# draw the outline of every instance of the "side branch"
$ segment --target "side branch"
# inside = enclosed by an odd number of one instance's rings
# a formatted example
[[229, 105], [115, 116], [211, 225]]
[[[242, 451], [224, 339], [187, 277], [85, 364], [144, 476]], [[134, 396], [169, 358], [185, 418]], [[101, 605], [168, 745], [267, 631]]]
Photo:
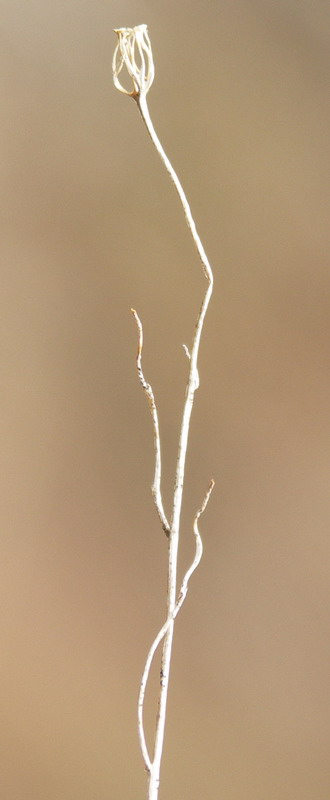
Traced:
[[200, 517], [203, 513], [208, 503], [210, 496], [216, 482], [212, 478], [202, 504], [195, 516], [193, 524], [193, 529], [195, 537], [195, 556], [191, 565], [185, 574], [181, 586], [173, 617], [175, 617], [180, 609], [184, 601], [187, 594], [189, 581], [191, 576], [198, 566], [202, 557], [203, 551], [203, 546], [198, 527], [198, 522]]
[[212, 478], [209, 486], [201, 506], [196, 513], [193, 524], [193, 529], [195, 537], [195, 553], [193, 561], [184, 576], [174, 610], [168, 617], [155, 638], [148, 653], [140, 685], [140, 689], [138, 701], [138, 730], [141, 749], [146, 770], [150, 774], [153, 765], [149, 755], [144, 732], [143, 713], [145, 694], [151, 667], [156, 651], [182, 606], [187, 595], [190, 578], [198, 566], [202, 557], [203, 549], [202, 541], [198, 527], [198, 522], [207, 505], [215, 483]]
[[138, 331], [138, 347], [136, 361], [139, 380], [147, 397], [148, 402], [152, 418], [154, 435], [155, 465], [154, 481], [152, 487], [152, 494], [163, 529], [167, 537], [169, 537], [170, 527], [165, 514], [162, 501], [161, 490], [161, 451], [158, 415], [152, 387], [145, 379], [142, 368], [143, 329], [141, 321], [135, 309], [132, 308], [131, 311], [135, 319]]

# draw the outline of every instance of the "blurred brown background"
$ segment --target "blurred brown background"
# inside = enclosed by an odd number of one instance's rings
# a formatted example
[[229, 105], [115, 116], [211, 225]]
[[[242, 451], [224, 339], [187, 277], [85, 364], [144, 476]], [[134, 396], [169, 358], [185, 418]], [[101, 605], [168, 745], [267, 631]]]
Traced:
[[[212, 475], [217, 485], [201, 525], [206, 552], [177, 625], [160, 798], [187, 800], [328, 800], [330, 795], [329, 496], [329, 304], [327, 151], [328, 147], [329, 11], [323, 0], [255, 0], [184, 2], [2, 0], [1, 7], [1, 299], [2, 448], [1, 553], [1, 795], [6, 800], [135, 800], [146, 796], [146, 782], [136, 734], [136, 699], [145, 653], [165, 614], [166, 546], [151, 499], [153, 451], [150, 415], [135, 372], [136, 332], [129, 310], [134, 305], [145, 323], [145, 372], [158, 398], [164, 451], [164, 500], [169, 510], [187, 366], [181, 343], [189, 343], [205, 283], [174, 190], [148, 139], [134, 103], [114, 90], [111, 71], [115, 27], [148, 23], [156, 65], [156, 78], [148, 99], [156, 129], [183, 182], [215, 273], [215, 291], [202, 342], [199, 390], [193, 412], [182, 529], [181, 572], [192, 553], [191, 521]], [[153, 677], [147, 711], [147, 730], [153, 727]]]

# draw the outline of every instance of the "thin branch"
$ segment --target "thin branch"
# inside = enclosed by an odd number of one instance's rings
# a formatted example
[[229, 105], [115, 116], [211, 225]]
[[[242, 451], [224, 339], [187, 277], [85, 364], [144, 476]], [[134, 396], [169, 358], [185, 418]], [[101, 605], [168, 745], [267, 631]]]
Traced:
[[146, 93], [142, 92], [134, 96], [143, 120], [145, 124], [150, 137], [163, 162], [165, 167], [169, 174], [174, 184], [182, 204], [187, 224], [189, 228], [195, 245], [202, 263], [203, 270], [206, 277], [210, 284], [213, 284], [213, 275], [211, 267], [196, 227], [187, 198], [177, 174], [165, 152], [156, 132], [151, 119], [147, 103]]
[[161, 451], [158, 415], [152, 387], [145, 379], [142, 368], [143, 331], [142, 323], [135, 309], [132, 308], [131, 311], [135, 319], [138, 331], [138, 347], [136, 360], [137, 366], [138, 376], [147, 398], [152, 418], [154, 435], [155, 465], [154, 481], [152, 487], [152, 493], [156, 507], [164, 532], [169, 536], [170, 527], [164, 511], [161, 492]]
[[203, 549], [202, 539], [201, 538], [198, 527], [198, 522], [200, 517], [204, 512], [208, 503], [210, 496], [216, 482], [212, 479], [210, 483], [202, 504], [195, 516], [193, 524], [193, 529], [195, 537], [195, 556], [191, 565], [185, 574], [182, 582], [180, 591], [176, 605], [174, 616], [175, 617], [180, 609], [186, 597], [191, 576], [198, 566], [202, 557]]
[[202, 541], [198, 527], [198, 521], [205, 509], [212, 491], [215, 484], [213, 478], [209, 486], [201, 506], [195, 516], [193, 524], [193, 529], [195, 537], [195, 553], [194, 558], [190, 566], [187, 570], [183, 578], [179, 594], [172, 614], [168, 617], [155, 638], [148, 653], [140, 685], [140, 689], [138, 701], [138, 730], [141, 749], [146, 770], [150, 774], [152, 768], [152, 764], [147, 747], [144, 729], [143, 716], [145, 693], [153, 659], [158, 647], [168, 630], [171, 623], [175, 619], [185, 600], [188, 590], [189, 582], [192, 575], [198, 566], [202, 557], [203, 549]]

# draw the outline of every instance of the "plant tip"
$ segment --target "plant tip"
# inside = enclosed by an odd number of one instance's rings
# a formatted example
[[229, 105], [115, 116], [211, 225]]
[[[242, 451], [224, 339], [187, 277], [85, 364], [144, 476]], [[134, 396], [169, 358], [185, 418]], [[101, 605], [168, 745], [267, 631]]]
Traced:
[[[140, 97], [142, 94], [146, 95], [153, 82], [155, 73], [151, 45], [146, 24], [142, 24], [133, 28], [119, 28], [114, 30], [118, 37], [118, 41], [113, 58], [113, 78], [116, 88], [123, 93], [136, 99]], [[118, 77], [125, 66], [133, 84], [133, 89], [131, 92], [123, 86]]]

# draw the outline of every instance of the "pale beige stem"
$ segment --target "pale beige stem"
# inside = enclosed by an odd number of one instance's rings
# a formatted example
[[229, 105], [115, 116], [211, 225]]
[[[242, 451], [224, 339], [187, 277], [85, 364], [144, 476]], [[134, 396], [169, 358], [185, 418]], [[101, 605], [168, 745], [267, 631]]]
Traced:
[[164, 737], [167, 699], [174, 626], [174, 612], [176, 603], [177, 583], [177, 568], [180, 522], [185, 468], [188, 440], [190, 419], [193, 405], [195, 391], [199, 384], [197, 365], [201, 335], [205, 317], [213, 289], [213, 277], [212, 270], [196, 228], [186, 196], [178, 177], [169, 160], [159, 140], [150, 117], [145, 92], [141, 93], [135, 97], [140, 113], [155, 147], [172, 179], [182, 204], [186, 220], [202, 264], [204, 273], [209, 283], [197, 318], [190, 357], [190, 365], [180, 435], [175, 478], [174, 495], [169, 537], [168, 568], [167, 597], [167, 618], [168, 624], [164, 639], [161, 667], [160, 689], [155, 740], [154, 755], [149, 771], [149, 789], [148, 800], [157, 800], [158, 796], [160, 769]]

